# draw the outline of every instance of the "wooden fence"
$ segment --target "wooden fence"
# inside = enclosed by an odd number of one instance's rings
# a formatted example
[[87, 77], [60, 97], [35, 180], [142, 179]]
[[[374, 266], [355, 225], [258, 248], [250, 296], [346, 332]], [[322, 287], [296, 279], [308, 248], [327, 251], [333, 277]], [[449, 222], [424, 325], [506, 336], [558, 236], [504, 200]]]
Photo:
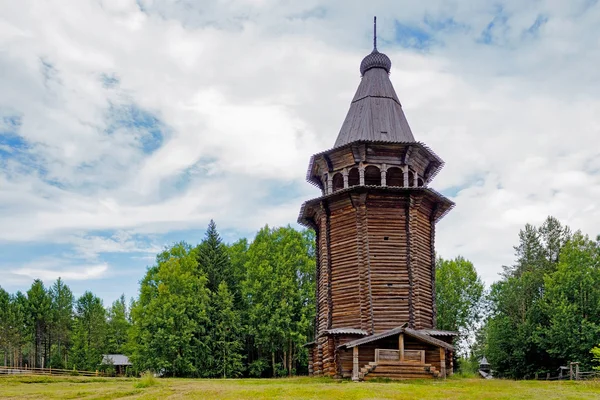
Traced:
[[600, 371], [580, 371], [578, 362], [571, 362], [568, 369], [565, 367], [561, 367], [558, 376], [551, 376], [550, 372], [546, 373], [545, 375], [536, 373], [534, 380], [577, 380], [596, 379], [600, 378]]
[[41, 375], [74, 376], [84, 376], [88, 377], [97, 376], [104, 376], [103, 372], [97, 371], [85, 371], [64, 369], [46, 368], [21, 368], [0, 366], [0, 375]]

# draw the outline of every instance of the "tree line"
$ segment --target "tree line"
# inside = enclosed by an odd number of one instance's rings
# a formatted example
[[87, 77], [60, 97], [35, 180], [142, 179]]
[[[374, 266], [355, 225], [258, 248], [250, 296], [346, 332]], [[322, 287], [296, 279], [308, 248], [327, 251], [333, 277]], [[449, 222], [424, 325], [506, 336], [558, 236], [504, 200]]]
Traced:
[[0, 287], [0, 347], [4, 366], [39, 368], [48, 367], [87, 370], [97, 370], [104, 353], [118, 353], [126, 351], [127, 334], [130, 326], [124, 295], [106, 309], [100, 299], [88, 290], [76, 300], [68, 286], [59, 277], [50, 288], [46, 288], [41, 280], [36, 279], [26, 293], [18, 292], [11, 295]]
[[67, 285], [59, 278], [49, 289], [39, 280], [35, 280], [28, 292], [11, 294], [0, 288], [0, 353], [6, 366], [58, 368], [93, 370], [111, 367], [101, 365], [103, 354], [127, 354], [134, 365], [134, 372], [150, 370], [169, 376], [209, 377], [278, 376], [307, 373], [307, 353], [303, 346], [312, 337], [315, 305], [315, 268], [314, 231], [299, 231], [290, 227], [272, 228], [266, 226], [258, 232], [252, 243], [243, 238], [229, 245], [224, 244], [212, 220], [203, 241], [195, 247], [184, 242], [176, 243], [157, 255], [155, 264], [148, 268], [140, 283], [139, 296], [127, 305], [123, 296], [106, 309], [101, 299], [88, 291], [76, 300]]
[[487, 319], [478, 332], [475, 353], [486, 356], [497, 375], [513, 378], [533, 377], [535, 373], [555, 373], [560, 366], [568, 366], [568, 362], [580, 362], [582, 370], [591, 370], [600, 360], [600, 350], [591, 350], [600, 343], [600, 236], [592, 239], [578, 231], [573, 233], [569, 227], [562, 225], [555, 217], [548, 217], [544, 223], [538, 227], [528, 224], [519, 232], [519, 244], [514, 247], [516, 258], [514, 265], [505, 266], [500, 280], [492, 284], [486, 299]]
[[[307, 373], [308, 354], [304, 344], [314, 339], [315, 297], [315, 254], [314, 231], [289, 228], [262, 228], [250, 243], [246, 238], [225, 245], [211, 220], [202, 243], [195, 246], [182, 242], [173, 244], [157, 255], [155, 264], [148, 268], [140, 283], [138, 297], [127, 304], [123, 296], [107, 308], [94, 293], [86, 292], [76, 300], [70, 289], [60, 278], [48, 289], [37, 279], [27, 292], [10, 294], [0, 288], [0, 356], [4, 356], [4, 365], [92, 370], [111, 367], [100, 365], [103, 354], [127, 354], [134, 364], [133, 373], [150, 370], [169, 376], [206, 377], [273, 377]], [[600, 359], [600, 349], [589, 351], [600, 342], [600, 275], [599, 270], [600, 242], [572, 232], [551, 216], [540, 228], [526, 225], [519, 235], [516, 264], [505, 268], [501, 278], [487, 290], [471, 262], [460, 256], [450, 260], [437, 257], [436, 267], [437, 328], [460, 332], [456, 344], [462, 359], [457, 363], [463, 370], [474, 370], [480, 357], [485, 355], [499, 375], [518, 378], [552, 369], [569, 361], [580, 361], [584, 367], [592, 366], [594, 354]]]

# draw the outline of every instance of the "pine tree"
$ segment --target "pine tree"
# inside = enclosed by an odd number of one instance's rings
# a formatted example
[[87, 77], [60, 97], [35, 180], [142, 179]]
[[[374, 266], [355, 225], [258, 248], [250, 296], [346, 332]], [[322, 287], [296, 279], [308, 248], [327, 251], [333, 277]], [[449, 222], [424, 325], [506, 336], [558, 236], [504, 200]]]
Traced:
[[62, 368], [66, 367], [69, 341], [69, 337], [73, 315], [73, 295], [69, 287], [65, 285], [60, 276], [50, 289], [51, 306], [52, 312], [51, 336], [54, 340], [56, 344], [56, 348], [51, 357], [50, 365], [54, 368]]
[[34, 349], [31, 362], [34, 367], [44, 367], [48, 361], [48, 349], [45, 342], [47, 328], [51, 322], [51, 299], [48, 292], [40, 279], [36, 279], [27, 293], [28, 315], [27, 319], [33, 338]]
[[106, 351], [106, 332], [107, 330], [106, 313], [101, 300], [90, 292], [86, 291], [76, 302], [75, 311], [75, 317], [73, 333], [73, 343], [70, 360], [71, 365], [77, 369], [93, 370], [97, 369], [101, 362], [103, 353]]

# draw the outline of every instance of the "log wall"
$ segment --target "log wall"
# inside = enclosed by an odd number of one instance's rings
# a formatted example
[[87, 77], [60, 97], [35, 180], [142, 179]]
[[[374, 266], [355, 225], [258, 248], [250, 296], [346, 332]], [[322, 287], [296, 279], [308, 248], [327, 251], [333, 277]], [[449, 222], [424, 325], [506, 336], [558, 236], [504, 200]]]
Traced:
[[[435, 324], [435, 290], [434, 221], [435, 203], [416, 191], [390, 192], [373, 191], [360, 194], [351, 192], [323, 200], [315, 216], [317, 228], [317, 311], [316, 332], [317, 342], [312, 352], [312, 370], [314, 375], [340, 376], [348, 373], [346, 363], [351, 367], [353, 354], [335, 351], [341, 339], [324, 334], [327, 329], [346, 328], [361, 329], [372, 335], [398, 327], [407, 321], [413, 329], [433, 328]], [[374, 357], [374, 347], [372, 356], [369, 349], [359, 355], [360, 359]]]

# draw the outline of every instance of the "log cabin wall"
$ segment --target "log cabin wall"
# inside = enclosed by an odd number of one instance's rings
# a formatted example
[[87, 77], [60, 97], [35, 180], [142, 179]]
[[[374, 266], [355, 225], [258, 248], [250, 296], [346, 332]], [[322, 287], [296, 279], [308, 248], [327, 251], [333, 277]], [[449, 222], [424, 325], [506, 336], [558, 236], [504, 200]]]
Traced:
[[321, 206], [317, 215], [318, 227], [318, 247], [317, 274], [318, 278], [317, 285], [317, 291], [316, 295], [317, 299], [317, 319], [316, 323], [317, 329], [317, 335], [328, 328], [328, 320], [330, 304], [329, 297], [329, 252], [328, 241], [329, 237], [328, 230], [328, 221], [329, 217], [324, 205]]
[[373, 322], [373, 333], [377, 333], [392, 329], [409, 320], [409, 276], [407, 264], [407, 253], [406, 214], [404, 210], [407, 205], [406, 199], [401, 196], [391, 196], [383, 194], [370, 194], [367, 198], [367, 225], [368, 257], [370, 261], [370, 274]]
[[405, 322], [410, 322], [412, 327], [420, 329], [433, 327], [434, 289], [432, 285], [431, 226], [430, 216], [432, 204], [417, 194], [402, 194], [371, 193], [360, 196], [347, 194], [326, 204], [319, 219], [318, 305], [318, 332], [333, 328], [354, 328], [364, 330], [371, 334], [393, 329]]
[[331, 260], [332, 268], [331, 299], [334, 306], [332, 312], [332, 328], [349, 327], [361, 329], [364, 324], [361, 320], [361, 275], [359, 257], [359, 250], [357, 246], [357, 228], [356, 223], [357, 211], [352, 204], [349, 195], [331, 205], [331, 221], [330, 234], [332, 243], [331, 247]]

